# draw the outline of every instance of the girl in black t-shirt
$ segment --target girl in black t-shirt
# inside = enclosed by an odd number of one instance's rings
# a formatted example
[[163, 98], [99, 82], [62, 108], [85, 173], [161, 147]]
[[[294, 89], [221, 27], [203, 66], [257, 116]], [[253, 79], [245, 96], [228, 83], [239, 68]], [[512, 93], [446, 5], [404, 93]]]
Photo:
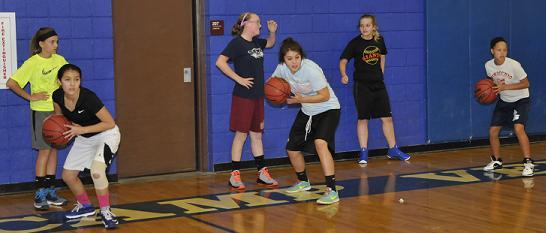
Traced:
[[74, 143], [66, 159], [63, 167], [62, 178], [75, 196], [77, 203], [73, 210], [64, 214], [69, 220], [96, 214], [93, 208], [78, 174], [86, 168], [90, 170], [100, 208], [100, 215], [105, 228], [115, 228], [118, 223], [116, 217], [110, 210], [108, 183], [106, 175], [106, 168], [110, 164], [119, 145], [120, 139], [120, 134], [113, 118], [100, 99], [91, 91], [80, 86], [81, 78], [81, 69], [73, 64], [66, 64], [60, 68], [57, 77], [62, 87], [53, 93], [54, 109], [55, 114], [61, 114], [74, 123], [66, 126], [70, 129], [64, 133], [66, 138], [75, 138]]
[[[259, 38], [261, 25], [259, 16], [251, 12], [247, 12], [240, 15], [232, 30], [232, 34], [235, 36], [217, 58], [216, 65], [224, 74], [235, 81], [232, 97], [232, 102], [230, 120], [230, 129], [235, 132], [231, 150], [232, 168], [232, 172], [229, 181], [230, 187], [235, 190], [242, 190], [246, 188], [241, 179], [239, 170], [243, 146], [249, 133], [250, 136], [252, 152], [259, 172], [257, 181], [258, 185], [273, 186], [279, 185], [270, 175], [265, 164], [262, 139], [262, 133], [264, 126], [264, 76], [263, 59], [264, 54], [263, 49], [273, 47], [275, 40], [275, 33], [277, 29], [277, 25], [275, 21], [271, 20], [267, 21], [267, 25], [269, 32], [268, 40]], [[228, 65], [228, 61], [233, 62], [234, 70]]]
[[371, 15], [362, 15], [359, 20], [359, 29], [361, 34], [351, 40], [344, 50], [340, 58], [339, 66], [341, 77], [341, 82], [348, 85], [349, 79], [346, 73], [346, 66], [349, 60], [354, 58], [354, 71], [353, 78], [355, 82], [353, 86], [353, 93], [358, 115], [357, 132], [359, 143], [361, 148], [359, 162], [361, 164], [367, 164], [368, 158], [368, 123], [370, 119], [377, 118], [381, 118], [384, 136], [387, 140], [389, 147], [387, 157], [392, 158], [397, 158], [405, 161], [410, 159], [409, 155], [399, 150], [396, 144], [394, 129], [388, 94], [383, 80], [383, 76], [387, 51], [383, 38], [379, 32], [375, 17]]

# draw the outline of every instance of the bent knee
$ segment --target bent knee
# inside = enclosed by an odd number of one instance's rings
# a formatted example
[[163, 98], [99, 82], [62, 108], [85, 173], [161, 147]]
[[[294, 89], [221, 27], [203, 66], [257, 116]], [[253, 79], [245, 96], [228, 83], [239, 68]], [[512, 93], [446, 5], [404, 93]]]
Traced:
[[489, 132], [490, 136], [498, 136], [499, 132], [500, 134], [501, 128], [502, 127], [490, 127]]
[[325, 140], [321, 139], [315, 139], [315, 147], [318, 149], [326, 149], [328, 148], [328, 144]]
[[515, 124], [514, 127], [514, 132], [517, 134], [525, 134], [525, 126], [521, 124]]
[[92, 179], [100, 179], [102, 175], [99, 173], [92, 173]]
[[62, 180], [66, 183], [72, 183], [76, 181], [77, 179], [77, 175], [74, 175], [70, 173], [63, 172], [62, 175]]

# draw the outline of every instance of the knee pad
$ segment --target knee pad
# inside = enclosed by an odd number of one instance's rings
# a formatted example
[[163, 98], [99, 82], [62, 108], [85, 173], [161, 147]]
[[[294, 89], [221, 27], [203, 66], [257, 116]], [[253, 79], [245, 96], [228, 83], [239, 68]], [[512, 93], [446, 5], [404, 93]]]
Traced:
[[95, 189], [104, 189], [108, 188], [108, 181], [106, 175], [106, 164], [101, 162], [95, 161], [93, 161], [91, 168], [91, 177], [92, 177]]

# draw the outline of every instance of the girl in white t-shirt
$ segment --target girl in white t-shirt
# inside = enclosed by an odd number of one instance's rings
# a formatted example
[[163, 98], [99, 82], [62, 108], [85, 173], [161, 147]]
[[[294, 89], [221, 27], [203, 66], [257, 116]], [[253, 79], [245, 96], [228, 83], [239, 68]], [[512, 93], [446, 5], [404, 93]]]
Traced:
[[314, 62], [305, 58], [305, 54], [299, 44], [291, 38], [287, 38], [282, 43], [279, 55], [279, 64], [274, 72], [272, 77], [280, 77], [288, 81], [294, 96], [286, 100], [288, 104], [301, 104], [301, 108], [292, 126], [286, 147], [289, 158], [298, 178], [298, 182], [286, 191], [291, 193], [310, 190], [311, 186], [306, 174], [303, 152], [318, 154], [325, 177], [326, 191], [316, 202], [320, 204], [331, 204], [339, 201], [339, 196], [335, 186], [335, 173], [332, 155], [335, 151], [335, 133], [340, 117], [340, 103], [327, 81], [321, 68]]

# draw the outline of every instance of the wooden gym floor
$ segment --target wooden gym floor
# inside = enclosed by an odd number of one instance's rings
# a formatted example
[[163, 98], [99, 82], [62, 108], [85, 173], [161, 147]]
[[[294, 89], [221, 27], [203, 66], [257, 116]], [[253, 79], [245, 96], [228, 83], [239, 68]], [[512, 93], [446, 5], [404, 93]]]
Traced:
[[[503, 169], [493, 173], [485, 173], [480, 169], [489, 162], [487, 147], [413, 154], [409, 163], [378, 157], [371, 158], [367, 167], [361, 167], [354, 161], [336, 162], [336, 176], [342, 201], [332, 205], [319, 205], [315, 203], [324, 188], [322, 171], [318, 163], [307, 165], [308, 174], [314, 188], [308, 192], [287, 195], [283, 190], [297, 180], [290, 166], [270, 168], [271, 175], [282, 184], [278, 189], [265, 189], [253, 184], [257, 173], [253, 170], [242, 171], [242, 177], [247, 185], [247, 191], [240, 193], [230, 193], [227, 186], [228, 173], [172, 175], [120, 181], [111, 185], [111, 199], [113, 211], [122, 220], [116, 232], [159, 232], [163, 233], [178, 232], [379, 232], [546, 232], [546, 141], [530, 145], [536, 162], [535, 176], [530, 178], [521, 177], [521, 155], [518, 144], [501, 147], [505, 165]], [[0, 196], [0, 232], [32, 232], [49, 231], [106, 232], [101, 223], [92, 218], [86, 218], [70, 222], [63, 220], [62, 212], [71, 209], [73, 202], [63, 208], [53, 208], [45, 212], [34, 211], [32, 204], [33, 193]], [[67, 188], [59, 190], [61, 196], [74, 200]], [[93, 197], [92, 186], [88, 186], [88, 194]]]

